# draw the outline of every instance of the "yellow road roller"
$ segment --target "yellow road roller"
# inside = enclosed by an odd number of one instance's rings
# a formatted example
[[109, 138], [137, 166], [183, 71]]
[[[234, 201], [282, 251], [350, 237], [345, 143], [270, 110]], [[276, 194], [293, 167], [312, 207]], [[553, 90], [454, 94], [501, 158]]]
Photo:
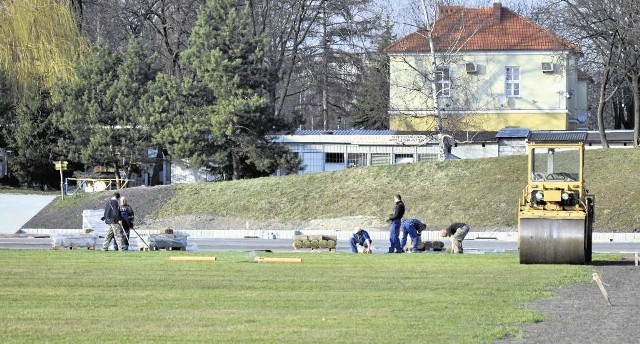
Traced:
[[594, 218], [595, 196], [587, 194], [584, 183], [584, 140], [579, 133], [573, 134], [565, 132], [530, 132], [528, 140], [528, 182], [519, 201], [518, 218], [520, 264], [583, 264], [592, 261], [592, 226]]

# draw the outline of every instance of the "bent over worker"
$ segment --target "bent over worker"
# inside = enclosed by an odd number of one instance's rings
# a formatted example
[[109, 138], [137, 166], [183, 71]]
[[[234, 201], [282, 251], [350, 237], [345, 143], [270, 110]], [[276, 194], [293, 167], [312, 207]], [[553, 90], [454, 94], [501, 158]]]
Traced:
[[421, 232], [426, 228], [426, 225], [419, 220], [414, 218], [410, 218], [402, 222], [402, 230], [403, 234], [401, 242], [401, 246], [404, 248], [407, 242], [407, 236], [411, 236], [412, 244], [411, 252], [418, 252], [418, 244], [419, 246]]
[[367, 231], [359, 227], [354, 227], [353, 235], [350, 241], [351, 251], [353, 253], [358, 253], [358, 245], [364, 247], [363, 252], [368, 253], [371, 249], [371, 245], [372, 241]]
[[454, 223], [448, 227], [440, 231], [440, 236], [444, 238], [445, 237], [451, 237], [452, 247], [452, 253], [458, 253], [462, 254], [463, 252], [462, 242], [465, 237], [468, 233], [470, 229], [470, 227], [464, 223], [458, 222], [460, 223]]

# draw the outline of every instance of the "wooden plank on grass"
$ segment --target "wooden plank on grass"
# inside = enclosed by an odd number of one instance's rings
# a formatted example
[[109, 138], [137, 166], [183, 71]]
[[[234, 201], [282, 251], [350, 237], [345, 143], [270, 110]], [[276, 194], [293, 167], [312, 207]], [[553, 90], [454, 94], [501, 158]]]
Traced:
[[603, 296], [607, 302], [609, 306], [612, 306], [612, 302], [611, 304], [610, 299], [602, 281], [598, 274], [594, 272], [592, 275], [595, 282], [596, 282], [600, 289]]
[[302, 263], [302, 259], [300, 258], [288, 258], [268, 257], [255, 257], [255, 261], [257, 262], [270, 263]]
[[175, 261], [216, 261], [218, 257], [212, 256], [202, 257], [196, 256], [192, 257], [186, 256], [172, 256], [171, 255], [170, 260]]

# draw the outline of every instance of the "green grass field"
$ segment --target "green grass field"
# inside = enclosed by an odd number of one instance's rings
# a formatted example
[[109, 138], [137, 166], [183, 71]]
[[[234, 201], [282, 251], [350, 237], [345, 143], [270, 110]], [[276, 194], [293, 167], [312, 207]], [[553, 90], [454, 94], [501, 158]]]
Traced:
[[[62, 343], [123, 342], [290, 343], [426, 343], [490, 343], [497, 338], [520, 335], [514, 326], [518, 323], [541, 321], [541, 315], [523, 309], [525, 301], [550, 296], [552, 288], [563, 284], [590, 280], [589, 267], [558, 265], [519, 265], [517, 254], [484, 255], [411, 254], [399, 255], [355, 255], [335, 253], [289, 253], [276, 256], [303, 258], [303, 264], [277, 264], [257, 263], [246, 253], [46, 251], [0, 250], [0, 274], [2, 278], [0, 293], [0, 321], [3, 325], [2, 343], [58, 342]], [[216, 255], [217, 262], [195, 262], [169, 261], [171, 255]]]

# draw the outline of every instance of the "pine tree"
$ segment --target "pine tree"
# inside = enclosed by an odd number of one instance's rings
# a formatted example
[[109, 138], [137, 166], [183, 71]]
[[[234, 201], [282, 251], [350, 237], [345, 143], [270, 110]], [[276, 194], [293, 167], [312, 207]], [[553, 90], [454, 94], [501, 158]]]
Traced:
[[[39, 93], [31, 94], [30, 98], [25, 98], [15, 110], [13, 121], [3, 132], [8, 144], [16, 153], [9, 161], [9, 168], [19, 181], [28, 185], [37, 184], [43, 188], [47, 185], [55, 187], [59, 185], [59, 176], [52, 163], [56, 157], [54, 151], [57, 134], [51, 123], [53, 110], [50, 92], [41, 88]], [[36, 86], [30, 86], [33, 91]]]
[[194, 128], [197, 133], [202, 129], [202, 115], [208, 120], [209, 134], [194, 139], [204, 140], [209, 143], [190, 147], [194, 149], [188, 157], [195, 165], [213, 162], [222, 167], [225, 175], [233, 179], [252, 177], [272, 173], [278, 166], [278, 162], [296, 160], [283, 158], [283, 154], [290, 154], [269, 139], [267, 135], [288, 127], [286, 123], [274, 116], [273, 104], [267, 102], [269, 69], [264, 60], [267, 41], [263, 35], [256, 36], [251, 29], [248, 4], [232, 0], [208, 1], [201, 10], [191, 36], [189, 48], [182, 54], [185, 69], [193, 78], [187, 78], [182, 89], [186, 96], [186, 105], [183, 109], [187, 119], [173, 117], [187, 128]]
[[141, 126], [142, 111], [140, 101], [145, 95], [157, 72], [152, 66], [152, 61], [138, 41], [133, 38], [123, 52], [111, 52], [105, 44], [96, 44], [90, 57], [86, 63], [78, 67], [79, 82], [70, 84], [60, 84], [58, 89], [61, 99], [60, 111], [57, 115], [57, 125], [65, 131], [64, 138], [60, 140], [59, 148], [67, 158], [78, 161], [90, 166], [101, 165], [115, 167], [117, 176], [123, 169], [128, 176], [139, 161], [140, 152], [149, 144], [151, 134]]
[[3, 69], [0, 66], [0, 148], [7, 147], [7, 143], [6, 138], [8, 135], [9, 129], [8, 131], [9, 126], [12, 122], [14, 117], [14, 100], [11, 93], [11, 87], [9, 79]]

